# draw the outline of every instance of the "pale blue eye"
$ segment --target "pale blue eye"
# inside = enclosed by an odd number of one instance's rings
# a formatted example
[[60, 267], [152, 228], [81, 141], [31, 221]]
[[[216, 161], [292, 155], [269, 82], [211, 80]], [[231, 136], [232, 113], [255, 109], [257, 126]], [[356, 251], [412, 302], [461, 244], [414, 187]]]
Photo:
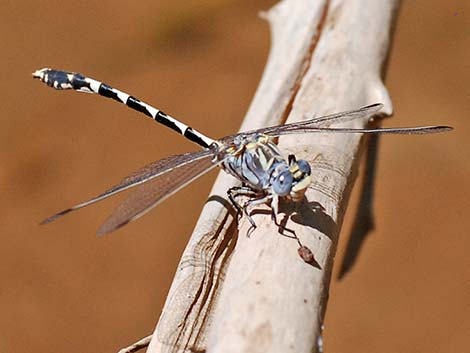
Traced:
[[280, 196], [285, 196], [289, 194], [291, 190], [293, 181], [293, 177], [289, 170], [285, 170], [279, 174], [274, 180], [272, 184], [273, 189], [274, 193]]

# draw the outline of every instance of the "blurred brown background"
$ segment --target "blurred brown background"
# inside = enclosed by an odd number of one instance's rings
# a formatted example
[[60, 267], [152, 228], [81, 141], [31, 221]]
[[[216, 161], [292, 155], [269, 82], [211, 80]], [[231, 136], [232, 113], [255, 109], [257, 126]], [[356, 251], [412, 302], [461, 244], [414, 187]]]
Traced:
[[[0, 203], [0, 352], [114, 352], [153, 331], [180, 255], [214, 179], [214, 174], [194, 183], [142, 219], [109, 236], [99, 239], [93, 234], [119, 200], [108, 200], [46, 226], [37, 226], [41, 219], [98, 193], [142, 165], [165, 156], [198, 149], [179, 136], [124, 107], [99, 97], [71, 92], [55, 92], [32, 80], [30, 72], [46, 66], [82, 72], [132, 93], [215, 138], [237, 131], [261, 75], [269, 47], [269, 26], [256, 15], [277, 2], [273, 0], [215, 1], [141, 1], [137, 2], [113, 1], [64, 2], [60, 1], [4, 1], [0, 3], [2, 43], [1, 128]], [[368, 239], [353, 271], [341, 282], [333, 280], [326, 321], [325, 344], [327, 352], [468, 352], [470, 325], [469, 227], [470, 123], [470, 1], [417, 0], [403, 2], [386, 80], [394, 103], [395, 116], [384, 125], [449, 124], [457, 129], [450, 134], [419, 137], [387, 137], [381, 140], [376, 207], [376, 230]], [[357, 200], [351, 200], [337, 258], [340, 260]]]

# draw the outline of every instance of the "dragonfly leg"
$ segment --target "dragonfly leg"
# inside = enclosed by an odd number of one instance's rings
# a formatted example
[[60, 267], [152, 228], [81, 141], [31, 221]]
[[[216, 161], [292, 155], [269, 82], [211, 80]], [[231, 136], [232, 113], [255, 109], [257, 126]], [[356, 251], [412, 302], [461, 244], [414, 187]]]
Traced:
[[[303, 246], [296, 234], [294, 230], [288, 228], [284, 225], [283, 224], [278, 222], [276, 214], [274, 210], [274, 208], [271, 213], [271, 217], [275, 225], [279, 227], [282, 231], [285, 231], [291, 234], [293, 236], [287, 236], [289, 237], [294, 239], [298, 242], [299, 246]], [[284, 235], [286, 236], [287, 235], [283, 234]]]
[[[249, 213], [248, 210], [249, 207], [266, 203], [270, 203], [272, 199], [272, 195], [263, 195], [260, 197], [251, 199], [245, 202], [242, 207], [243, 211], [243, 212], [249, 221], [251, 225], [251, 227], [247, 234], [247, 235], [251, 234], [251, 230], [252, 232], [257, 226], [255, 222]], [[259, 193], [254, 192], [253, 198], [255, 196], [259, 196]]]
[[241, 196], [254, 197], [258, 195], [258, 193], [257, 193], [250, 188], [246, 186], [237, 186], [231, 188], [227, 190], [227, 195], [230, 201], [237, 211], [237, 214], [239, 218], [241, 217], [243, 213], [243, 209], [242, 205], [239, 204], [236, 199], [237, 198]]

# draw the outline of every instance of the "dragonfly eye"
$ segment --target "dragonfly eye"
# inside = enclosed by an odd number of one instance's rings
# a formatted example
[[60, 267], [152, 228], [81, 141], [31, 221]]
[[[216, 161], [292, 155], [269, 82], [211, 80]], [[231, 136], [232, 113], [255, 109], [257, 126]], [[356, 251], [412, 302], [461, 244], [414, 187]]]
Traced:
[[310, 175], [311, 173], [311, 168], [309, 164], [306, 160], [298, 160], [297, 163], [299, 170], [305, 175]]
[[288, 169], [286, 169], [276, 176], [272, 183], [272, 186], [274, 193], [280, 196], [287, 196], [290, 192], [292, 188], [293, 178], [292, 174], [291, 173]]

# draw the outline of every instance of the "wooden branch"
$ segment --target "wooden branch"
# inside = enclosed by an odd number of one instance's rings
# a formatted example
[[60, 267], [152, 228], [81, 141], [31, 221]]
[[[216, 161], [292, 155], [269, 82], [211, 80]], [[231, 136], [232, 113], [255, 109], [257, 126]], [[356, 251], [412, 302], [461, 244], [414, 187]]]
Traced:
[[[161, 316], [147, 352], [188, 351], [229, 352], [309, 352], [321, 350], [321, 334], [335, 250], [346, 205], [356, 172], [361, 149], [361, 136], [342, 134], [324, 136], [313, 134], [282, 137], [279, 142], [281, 150], [312, 162], [313, 182], [306, 195], [308, 201], [300, 205], [284, 204], [286, 227], [293, 229], [304, 244], [312, 250], [318, 266], [309, 266], [297, 254], [298, 243], [286, 236], [282, 236], [271, 220], [266, 208], [261, 207], [252, 215], [259, 227], [246, 238], [249, 225], [243, 218], [238, 226], [226, 197], [226, 190], [237, 182], [223, 172], [219, 175], [179, 265]], [[391, 103], [380, 77], [389, 47], [391, 26], [398, 0], [381, 0], [366, 2], [359, 0], [284, 0], [262, 15], [271, 24], [272, 46], [264, 74], [241, 129], [248, 130], [287, 121], [296, 121], [308, 117], [350, 109], [377, 102], [384, 103], [383, 114], [391, 114]], [[364, 127], [368, 122], [364, 120], [351, 122], [352, 127]]]

